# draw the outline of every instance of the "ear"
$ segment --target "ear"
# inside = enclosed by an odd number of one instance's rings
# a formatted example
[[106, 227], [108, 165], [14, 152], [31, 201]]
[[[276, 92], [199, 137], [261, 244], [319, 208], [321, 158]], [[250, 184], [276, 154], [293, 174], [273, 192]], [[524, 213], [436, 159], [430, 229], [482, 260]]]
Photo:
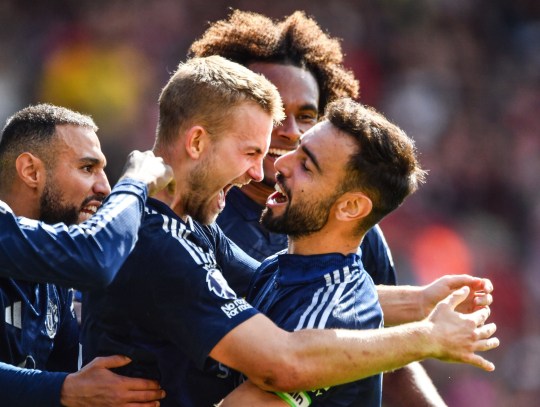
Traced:
[[204, 150], [208, 147], [209, 143], [209, 136], [206, 130], [201, 126], [193, 126], [186, 131], [185, 136], [185, 148], [187, 153], [191, 158], [196, 160], [200, 158]]
[[370, 214], [373, 205], [371, 199], [366, 195], [360, 192], [346, 192], [337, 200], [336, 207], [336, 219], [343, 221], [358, 221]]
[[42, 183], [44, 182], [46, 173], [45, 166], [42, 160], [28, 152], [24, 152], [17, 157], [15, 164], [18, 178], [30, 188], [39, 188]]

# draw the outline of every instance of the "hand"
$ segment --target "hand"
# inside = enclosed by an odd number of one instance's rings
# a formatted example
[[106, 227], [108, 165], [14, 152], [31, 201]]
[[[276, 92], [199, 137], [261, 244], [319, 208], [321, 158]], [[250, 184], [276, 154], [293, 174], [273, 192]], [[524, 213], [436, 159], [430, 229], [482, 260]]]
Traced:
[[160, 405], [159, 400], [165, 397], [165, 393], [156, 381], [144, 379], [125, 377], [113, 373], [108, 369], [123, 366], [131, 362], [129, 358], [122, 356], [116, 355], [107, 357], [98, 357], [79, 371], [68, 375], [63, 384], [61, 391], [61, 405], [68, 407], [144, 407], [156, 407]]
[[446, 297], [451, 293], [461, 287], [466, 286], [470, 287], [470, 292], [465, 300], [457, 306], [456, 311], [464, 313], [470, 313], [492, 304], [493, 298], [491, 294], [493, 290], [493, 285], [489, 279], [475, 277], [468, 275], [446, 275], [436, 280], [432, 283], [426, 286], [422, 287], [422, 304], [424, 311], [424, 315], [427, 315], [437, 303]]
[[491, 372], [495, 367], [492, 363], [475, 353], [479, 351], [486, 351], [499, 346], [499, 339], [490, 337], [496, 332], [496, 325], [492, 323], [485, 325], [484, 324], [490, 313], [490, 307], [484, 307], [468, 314], [457, 313], [455, 309], [469, 297], [470, 291], [469, 286], [464, 286], [437, 304], [428, 319], [433, 325], [432, 336], [438, 348], [435, 352], [434, 357], [443, 361], [467, 363]]
[[173, 172], [170, 166], [164, 163], [163, 159], [160, 157], [155, 157], [152, 151], [141, 152], [136, 150], [129, 154], [123, 173], [120, 179], [125, 178], [132, 178], [147, 183], [150, 197], [167, 186], [172, 186], [173, 181]]

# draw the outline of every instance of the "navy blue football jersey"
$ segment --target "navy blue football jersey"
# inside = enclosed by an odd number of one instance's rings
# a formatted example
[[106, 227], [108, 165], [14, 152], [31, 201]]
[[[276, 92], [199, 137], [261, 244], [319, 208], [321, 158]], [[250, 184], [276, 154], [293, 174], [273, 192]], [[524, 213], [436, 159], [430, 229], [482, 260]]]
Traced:
[[[304, 256], [282, 253], [271, 257], [262, 263], [254, 278], [247, 298], [250, 303], [267, 316], [280, 327], [288, 331], [295, 331], [303, 329], [377, 329], [383, 326], [383, 316], [373, 281], [363, 268], [359, 255], [324, 254], [320, 255]], [[305, 405], [307, 399], [311, 400], [311, 406], [370, 407], [377, 407], [381, 406], [382, 382], [382, 375], [381, 374], [344, 385], [293, 394], [279, 394], [283, 398], [287, 398], [291, 401], [298, 400], [293, 405]]]
[[255, 309], [233, 291], [223, 276], [221, 267], [245, 269], [238, 274], [251, 275], [259, 264], [230, 243], [217, 225], [203, 226], [189, 219], [185, 222], [163, 203], [149, 198], [135, 248], [122, 267], [113, 283], [104, 290], [92, 290], [83, 297], [84, 314], [82, 339], [84, 363], [99, 355], [122, 354], [129, 356], [134, 362], [117, 372], [125, 375], [158, 379], [168, 395], [160, 405], [185, 407], [207, 405], [219, 401], [231, 388], [232, 375], [227, 368], [216, 363], [208, 357], [211, 350], [228, 332], [257, 313]]
[[77, 370], [78, 350], [78, 325], [72, 305], [73, 290], [59, 287], [52, 284], [38, 284], [12, 279], [0, 279], [0, 306], [4, 311], [4, 319], [0, 324], [0, 361], [24, 368], [58, 371], [72, 372]]

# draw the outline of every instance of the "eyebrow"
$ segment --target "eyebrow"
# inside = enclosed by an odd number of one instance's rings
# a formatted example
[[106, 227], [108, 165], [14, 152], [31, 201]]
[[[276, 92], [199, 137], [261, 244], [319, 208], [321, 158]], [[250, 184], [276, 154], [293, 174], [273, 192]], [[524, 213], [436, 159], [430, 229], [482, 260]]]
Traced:
[[84, 164], [96, 166], [101, 164], [102, 162], [104, 167], [106, 166], [106, 161], [103, 161], [99, 159], [92, 157], [83, 157], [78, 160], [80, 164]]
[[310, 159], [314, 164], [317, 169], [319, 173], [323, 173], [316, 157], [306, 146], [301, 144], [300, 147], [302, 150]]
[[261, 148], [253, 146], [254, 147], [248, 147], [247, 150], [251, 150], [252, 149], [256, 154], [260, 154], [260, 155], [264, 154], [264, 152]]
[[318, 113], [318, 107], [316, 105], [309, 103], [303, 105], [298, 109], [303, 110], [312, 110]]

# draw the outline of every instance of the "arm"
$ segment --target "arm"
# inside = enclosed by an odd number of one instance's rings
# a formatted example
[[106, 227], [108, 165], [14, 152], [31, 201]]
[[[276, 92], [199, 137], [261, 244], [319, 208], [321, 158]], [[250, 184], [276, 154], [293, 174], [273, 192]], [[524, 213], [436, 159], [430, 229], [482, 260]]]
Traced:
[[15, 217], [9, 208], [0, 200], [0, 276], [39, 282], [47, 282], [85, 290], [108, 285], [112, 280], [135, 244], [147, 194], [147, 190], [154, 191], [167, 185], [171, 178], [172, 170], [150, 152], [143, 153], [135, 152], [130, 155], [122, 180], [116, 185], [111, 194], [95, 216], [82, 224], [68, 227], [64, 224], [50, 225], [27, 219]]
[[385, 325], [391, 326], [423, 319], [428, 315], [436, 304], [455, 290], [463, 286], [470, 286], [470, 292], [456, 310], [460, 312], [469, 313], [491, 304], [493, 287], [490, 280], [466, 275], [447, 275], [436, 280], [432, 283], [423, 287], [409, 286], [377, 286], [380, 304], [383, 309], [385, 320]]
[[135, 405], [149, 407], [159, 406], [159, 400], [165, 397], [165, 393], [156, 381], [137, 378], [129, 378], [113, 373], [109, 369], [123, 366], [131, 362], [129, 358], [122, 356], [109, 356], [95, 359], [78, 372], [68, 375], [63, 383], [59, 397], [61, 405], [67, 407], [125, 407]]
[[[49, 372], [20, 368], [0, 362], [0, 397], [3, 405], [7, 405], [13, 407], [24, 407], [31, 406], [54, 407], [59, 406], [60, 392], [63, 383], [68, 373]], [[32, 388], [32, 392], [27, 390]]]
[[278, 328], [263, 315], [256, 315], [229, 332], [214, 348], [210, 354], [213, 358], [243, 373], [258, 386], [266, 390], [289, 391], [327, 387], [360, 379], [384, 371], [394, 370], [414, 361], [433, 358], [451, 362], [467, 363], [489, 371], [494, 369], [493, 364], [474, 353], [498, 347], [498, 338], [489, 339], [495, 331], [495, 324], [483, 325], [489, 314], [489, 308], [484, 308], [466, 315], [455, 312], [455, 308], [468, 297], [469, 289], [465, 287], [453, 293], [438, 304], [427, 319], [386, 329], [353, 331], [341, 330], [308, 330], [289, 333]]
[[[385, 404], [409, 406], [412, 405], [420, 407], [431, 407], [435, 406], [442, 407], [446, 405], [432, 384], [431, 385], [431, 391], [426, 392], [423, 386], [418, 387], [418, 384], [424, 383], [427, 379], [431, 384], [431, 381], [419, 363], [414, 362], [395, 372], [385, 374], [385, 386], [390, 385], [394, 388], [401, 391], [391, 392], [392, 397], [385, 397], [386, 390], [383, 394]], [[255, 407], [259, 406], [272, 407], [286, 407], [291, 405], [282, 398], [287, 396], [283, 392], [281, 397], [272, 392], [265, 391], [256, 386], [249, 381], [246, 381], [229, 394], [217, 407]], [[299, 392], [288, 395], [292, 398], [298, 400]], [[302, 406], [309, 405], [304, 396]], [[390, 379], [387, 383], [386, 375], [390, 375]]]
[[398, 370], [384, 374], [383, 397], [383, 404], [391, 406], [403, 406], [428, 407], [447, 407], [430, 378], [421, 364], [416, 361]]
[[61, 405], [67, 407], [126, 407], [133, 404], [143, 407], [159, 406], [157, 400], [164, 398], [164, 392], [155, 381], [127, 378], [114, 374], [108, 369], [130, 363], [129, 359], [119, 356], [97, 359], [77, 373], [70, 374], [58, 372], [49, 372], [20, 368], [0, 362], [0, 397], [2, 404], [14, 407], [38, 406], [43, 407], [57, 407]]

